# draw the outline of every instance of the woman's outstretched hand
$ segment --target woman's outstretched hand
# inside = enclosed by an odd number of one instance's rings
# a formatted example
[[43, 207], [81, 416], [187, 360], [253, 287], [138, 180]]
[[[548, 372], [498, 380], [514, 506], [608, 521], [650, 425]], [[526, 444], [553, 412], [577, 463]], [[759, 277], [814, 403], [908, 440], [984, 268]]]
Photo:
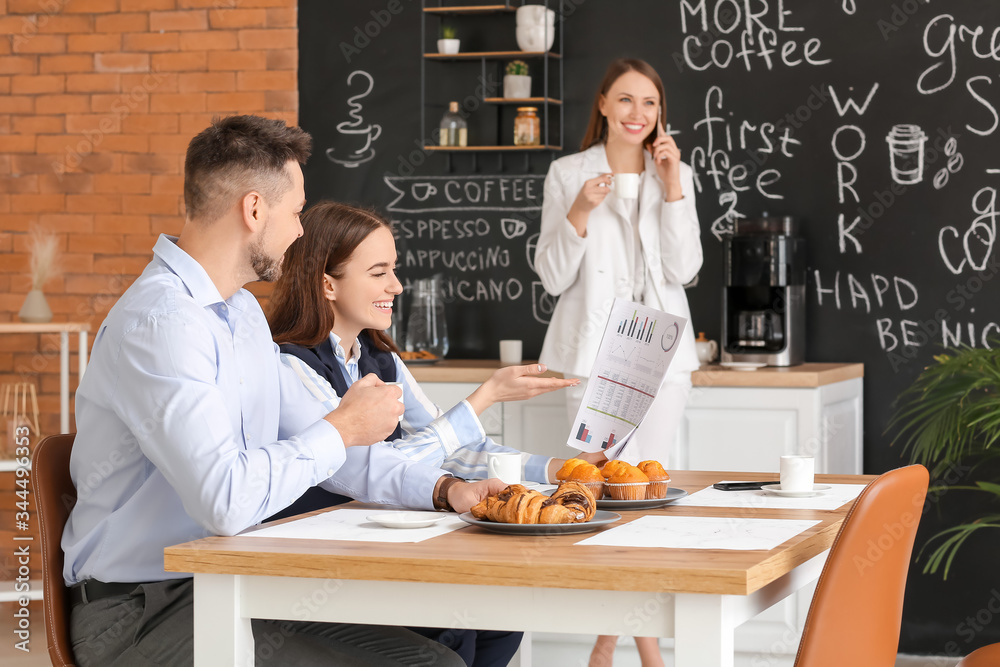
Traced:
[[566, 379], [538, 377], [547, 370], [544, 364], [531, 364], [505, 367], [498, 370], [469, 397], [468, 401], [478, 415], [495, 403], [500, 402], [528, 399], [541, 394], [579, 384], [579, 379]]

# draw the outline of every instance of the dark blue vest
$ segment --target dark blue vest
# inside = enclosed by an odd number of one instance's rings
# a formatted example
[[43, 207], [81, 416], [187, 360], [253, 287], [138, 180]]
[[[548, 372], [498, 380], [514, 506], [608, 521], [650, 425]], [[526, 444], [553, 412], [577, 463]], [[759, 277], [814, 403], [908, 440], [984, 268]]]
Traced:
[[[281, 352], [295, 355], [321, 376], [327, 380], [338, 395], [342, 397], [348, 389], [348, 377], [339, 358], [335, 355], [331, 339], [327, 337], [322, 343], [312, 348], [291, 344], [279, 345]], [[363, 377], [373, 372], [384, 382], [393, 382], [397, 379], [395, 362], [391, 352], [379, 350], [369, 336], [363, 333], [359, 338], [361, 353], [359, 360], [359, 376]], [[325, 508], [350, 501], [349, 497], [333, 493], [319, 487], [312, 487], [291, 505], [265, 520], [268, 521], [281, 519]], [[402, 437], [402, 428], [398, 425], [387, 440], [394, 440]]]

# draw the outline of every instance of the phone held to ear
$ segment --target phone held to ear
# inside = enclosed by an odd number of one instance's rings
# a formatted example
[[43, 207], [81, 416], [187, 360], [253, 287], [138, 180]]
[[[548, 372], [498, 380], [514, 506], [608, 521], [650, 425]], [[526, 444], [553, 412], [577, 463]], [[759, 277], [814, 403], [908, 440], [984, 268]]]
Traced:
[[713, 488], [724, 491], [760, 490], [764, 486], [780, 483], [776, 481], [726, 481], [713, 484]]

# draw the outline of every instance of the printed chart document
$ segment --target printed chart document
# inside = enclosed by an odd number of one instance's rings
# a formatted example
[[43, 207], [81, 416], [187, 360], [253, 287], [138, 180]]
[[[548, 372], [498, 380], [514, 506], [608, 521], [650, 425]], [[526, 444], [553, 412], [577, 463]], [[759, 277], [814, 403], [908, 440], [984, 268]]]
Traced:
[[631, 301], [615, 299], [583, 400], [576, 417], [567, 444], [572, 448], [590, 452], [604, 451], [609, 459], [617, 458], [646, 414], [657, 393], [678, 346], [687, 320]]

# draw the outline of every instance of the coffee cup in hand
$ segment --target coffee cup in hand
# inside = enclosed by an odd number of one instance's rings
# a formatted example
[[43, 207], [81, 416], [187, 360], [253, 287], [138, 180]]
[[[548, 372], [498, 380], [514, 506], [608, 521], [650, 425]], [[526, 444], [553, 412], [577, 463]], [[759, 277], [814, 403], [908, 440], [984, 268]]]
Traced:
[[814, 475], [815, 461], [813, 457], [807, 456], [780, 456], [780, 487], [782, 491], [799, 492], [809, 492], [814, 490]]
[[[399, 388], [399, 394], [398, 401], [403, 404], [405, 409], [404, 395], [403, 382], [387, 382], [384, 384], [395, 386]], [[402, 413], [399, 417], [400, 422], [403, 417]]]
[[621, 199], [637, 199], [639, 193], [640, 175], [636, 173], [615, 173], [612, 178], [612, 187], [616, 196]]

